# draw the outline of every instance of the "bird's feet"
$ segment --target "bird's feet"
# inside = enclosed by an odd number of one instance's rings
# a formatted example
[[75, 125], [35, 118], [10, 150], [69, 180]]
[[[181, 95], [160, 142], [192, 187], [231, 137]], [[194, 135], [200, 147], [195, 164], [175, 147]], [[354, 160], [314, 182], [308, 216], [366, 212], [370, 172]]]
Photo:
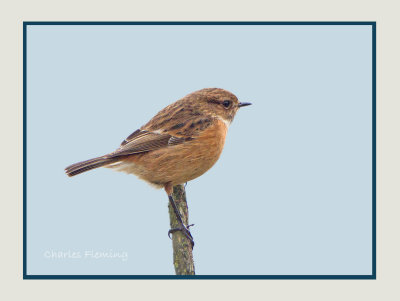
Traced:
[[191, 243], [193, 250], [194, 245], [194, 241], [189, 229], [191, 227], [195, 225], [193, 224], [189, 224], [191, 225], [185, 226], [183, 223], [179, 226], [181, 227], [174, 228], [169, 230], [168, 233], [169, 238], [172, 239], [170, 235], [178, 231], [182, 231], [182, 232]]

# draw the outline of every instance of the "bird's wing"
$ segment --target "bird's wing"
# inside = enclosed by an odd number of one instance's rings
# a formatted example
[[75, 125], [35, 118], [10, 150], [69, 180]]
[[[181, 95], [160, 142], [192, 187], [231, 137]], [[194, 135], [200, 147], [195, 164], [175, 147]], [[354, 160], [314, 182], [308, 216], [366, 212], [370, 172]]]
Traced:
[[[171, 114], [168, 119], [162, 118], [155, 118], [140, 129], [137, 130], [131, 134], [123, 141], [118, 149], [112, 153], [108, 155], [111, 158], [119, 156], [141, 153], [183, 143], [195, 139], [198, 135], [212, 124], [212, 118], [196, 114], [187, 116], [176, 114]], [[155, 117], [159, 117], [160, 113], [159, 114]]]
[[167, 134], [162, 134], [154, 132], [143, 130], [138, 129], [130, 135], [123, 141], [118, 149], [108, 155], [109, 158], [120, 156], [141, 153], [150, 151], [155, 150], [166, 147], [170, 145], [176, 145], [192, 139], [193, 138], [187, 137], [178, 137]]

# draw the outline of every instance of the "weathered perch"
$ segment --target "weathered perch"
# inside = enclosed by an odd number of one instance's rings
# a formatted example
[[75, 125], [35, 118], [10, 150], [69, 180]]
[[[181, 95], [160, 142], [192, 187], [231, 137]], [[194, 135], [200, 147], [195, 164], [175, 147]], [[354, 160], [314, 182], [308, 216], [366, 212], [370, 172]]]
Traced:
[[[195, 270], [193, 258], [192, 245], [189, 239], [181, 231], [177, 231], [172, 234], [173, 252], [173, 261], [176, 275], [195, 275]], [[186, 199], [185, 189], [183, 185], [177, 185], [173, 187], [173, 193], [172, 195], [178, 209], [185, 225], [188, 225], [188, 208], [187, 204]], [[172, 230], [180, 226], [175, 213], [170, 203], [168, 206], [169, 210], [170, 224]]]

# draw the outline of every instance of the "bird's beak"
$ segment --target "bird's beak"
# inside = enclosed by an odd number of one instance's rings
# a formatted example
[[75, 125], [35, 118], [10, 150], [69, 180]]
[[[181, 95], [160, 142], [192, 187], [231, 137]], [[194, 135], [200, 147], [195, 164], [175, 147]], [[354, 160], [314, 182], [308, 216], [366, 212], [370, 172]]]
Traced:
[[244, 102], [240, 102], [238, 105], [238, 107], [242, 107], [251, 105], [253, 103]]

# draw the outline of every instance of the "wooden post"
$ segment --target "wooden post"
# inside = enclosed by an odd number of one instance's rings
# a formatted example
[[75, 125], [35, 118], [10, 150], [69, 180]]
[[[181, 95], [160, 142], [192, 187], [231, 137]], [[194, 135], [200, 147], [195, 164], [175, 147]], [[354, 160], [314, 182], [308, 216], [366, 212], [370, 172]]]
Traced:
[[[195, 271], [193, 257], [192, 246], [190, 241], [181, 231], [177, 231], [172, 233], [173, 255], [173, 261], [176, 275], [195, 275]], [[188, 225], [188, 206], [187, 206], [185, 189], [183, 185], [177, 185], [173, 187], [173, 192], [172, 196], [179, 211], [185, 225]], [[178, 221], [175, 213], [170, 203], [168, 204], [169, 211], [170, 223], [171, 229], [176, 228], [180, 225]]]

